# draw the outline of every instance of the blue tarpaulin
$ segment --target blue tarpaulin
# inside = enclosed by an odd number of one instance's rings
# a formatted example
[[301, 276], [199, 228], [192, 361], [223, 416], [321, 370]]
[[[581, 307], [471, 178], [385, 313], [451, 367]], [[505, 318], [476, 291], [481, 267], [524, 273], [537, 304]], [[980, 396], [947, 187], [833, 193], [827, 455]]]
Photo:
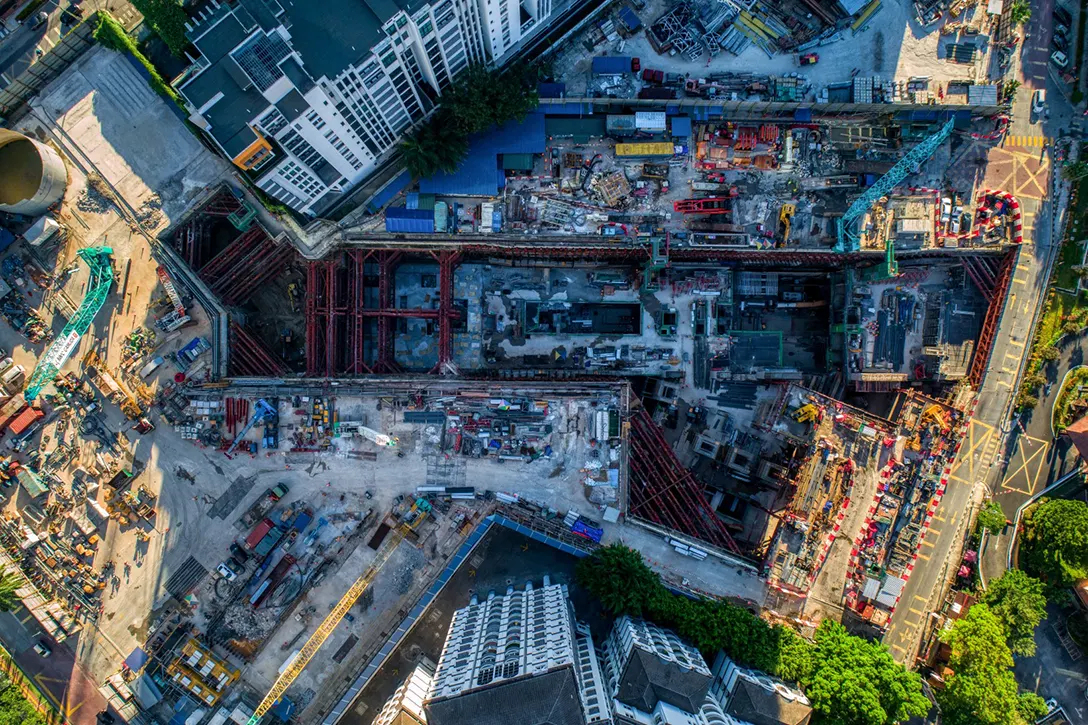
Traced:
[[[497, 128], [470, 136], [468, 155], [454, 174], [442, 173], [419, 181], [419, 192], [441, 195], [474, 196], [494, 196], [505, 184], [505, 175], [497, 158], [502, 154], [543, 154], [545, 147], [544, 113], [531, 113], [522, 122], [512, 121]], [[430, 223], [433, 229], [433, 213]]]
[[0, 252], [5, 250], [15, 241], [15, 237], [8, 229], [0, 227]]
[[411, 183], [411, 175], [408, 171], [404, 171], [391, 182], [376, 194], [367, 204], [367, 210], [371, 213], [375, 213], [391, 201]]
[[675, 116], [671, 118], [671, 132], [673, 137], [685, 138], [690, 137], [692, 129], [691, 120], [689, 116]]
[[295, 709], [295, 704], [288, 698], [284, 697], [275, 703], [271, 711], [274, 717], [284, 723], [289, 721]]
[[408, 209], [404, 207], [391, 207], [385, 210], [386, 231], [402, 233], [434, 233], [434, 216], [432, 210]]
[[799, 108], [794, 111], [794, 120], [800, 122], [807, 123], [812, 121], [812, 114], [811, 109]]

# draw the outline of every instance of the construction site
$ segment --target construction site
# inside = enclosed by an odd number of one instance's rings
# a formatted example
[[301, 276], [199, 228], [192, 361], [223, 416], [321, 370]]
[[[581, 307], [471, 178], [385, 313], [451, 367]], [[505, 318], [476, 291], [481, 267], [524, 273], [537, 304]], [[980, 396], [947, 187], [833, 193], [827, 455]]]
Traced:
[[[330, 725], [370, 696], [367, 684], [403, 637], [448, 624], [448, 612], [428, 609], [456, 572], [461, 582], [489, 566], [473, 548], [495, 522], [570, 555], [619, 540], [640, 550], [670, 586], [695, 596], [730, 597], [806, 633], [828, 616], [878, 638], [887, 630], [962, 441], [967, 413], [988, 369], [1024, 233], [1018, 198], [983, 185], [984, 169], [953, 174], [967, 149], [998, 142], [1009, 118], [983, 66], [1002, 62], [997, 23], [981, 6], [948, 8], [949, 33], [902, 47], [926, 62], [841, 52], [851, 39], [876, 44], [877, 27], [932, 23], [936, 5], [842, 2], [846, 15], [806, 0], [787, 4], [689, 2], [612, 8], [556, 54], [556, 81], [541, 85], [538, 110], [470, 141], [469, 156], [456, 172], [415, 181], [402, 173], [339, 223], [270, 214], [229, 166], [203, 148], [127, 64], [96, 48], [45, 88], [13, 137], [58, 189], [0, 207], [6, 238], [0, 256], [0, 363], [3, 502], [0, 565], [21, 577], [23, 602], [43, 636], [70, 644], [101, 699], [126, 721], [254, 725], [263, 718]], [[162, 151], [162, 167], [132, 164], [158, 136], [180, 140], [183, 159]], [[841, 58], [803, 61], [837, 44]], [[89, 706], [72, 723], [89, 725], [96, 710]], [[141, 130], [126, 141], [125, 117]]]

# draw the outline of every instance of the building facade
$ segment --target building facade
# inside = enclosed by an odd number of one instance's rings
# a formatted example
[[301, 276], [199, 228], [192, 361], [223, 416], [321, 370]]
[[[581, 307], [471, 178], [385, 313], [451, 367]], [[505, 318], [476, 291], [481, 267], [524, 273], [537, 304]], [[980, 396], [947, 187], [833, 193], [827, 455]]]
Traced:
[[553, 584], [546, 576], [542, 587], [535, 588], [529, 583], [522, 590], [509, 589], [504, 597], [491, 593], [484, 602], [474, 599], [469, 606], [455, 612], [425, 706], [428, 724], [439, 725], [473, 722], [482, 725], [490, 722], [529, 725], [544, 723], [579, 725], [610, 722], [604, 691], [605, 685], [588, 627], [576, 622], [565, 585]]
[[212, 5], [191, 18], [188, 35], [200, 55], [173, 84], [186, 101], [192, 122], [204, 130], [235, 165], [256, 175], [259, 188], [303, 215], [318, 216], [369, 174], [410, 128], [425, 118], [456, 76], [471, 64], [502, 64], [523, 39], [544, 27], [553, 10], [551, 0], [324, 0], [314, 3], [282, 3], [277, 0], [235, 0], [231, 3], [212, 1]]
[[424, 656], [409, 676], [386, 702], [379, 714], [373, 721], [372, 725], [426, 725], [427, 721], [424, 711], [424, 702], [430, 692], [436, 665], [429, 659]]

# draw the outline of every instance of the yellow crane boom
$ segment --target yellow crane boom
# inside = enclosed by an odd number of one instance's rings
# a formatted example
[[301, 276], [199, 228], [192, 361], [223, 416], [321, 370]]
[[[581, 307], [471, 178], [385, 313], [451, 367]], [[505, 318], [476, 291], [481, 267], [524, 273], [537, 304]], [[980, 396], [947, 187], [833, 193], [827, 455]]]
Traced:
[[402, 530], [398, 528], [390, 532], [389, 536], [372, 563], [345, 593], [276, 681], [256, 708], [247, 725], [256, 725], [281, 697], [304, 669], [361, 595], [371, 584], [404, 537]]

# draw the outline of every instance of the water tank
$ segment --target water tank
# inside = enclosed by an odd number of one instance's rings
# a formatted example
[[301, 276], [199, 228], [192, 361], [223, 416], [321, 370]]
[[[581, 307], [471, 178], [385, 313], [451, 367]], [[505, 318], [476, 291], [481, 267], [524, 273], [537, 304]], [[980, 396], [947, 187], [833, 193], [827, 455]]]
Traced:
[[0, 210], [31, 216], [43, 215], [50, 206], [61, 200], [67, 181], [67, 171], [61, 158], [55, 150], [23, 135], [7, 129], [0, 129], [0, 169], [5, 170], [0, 176]]

